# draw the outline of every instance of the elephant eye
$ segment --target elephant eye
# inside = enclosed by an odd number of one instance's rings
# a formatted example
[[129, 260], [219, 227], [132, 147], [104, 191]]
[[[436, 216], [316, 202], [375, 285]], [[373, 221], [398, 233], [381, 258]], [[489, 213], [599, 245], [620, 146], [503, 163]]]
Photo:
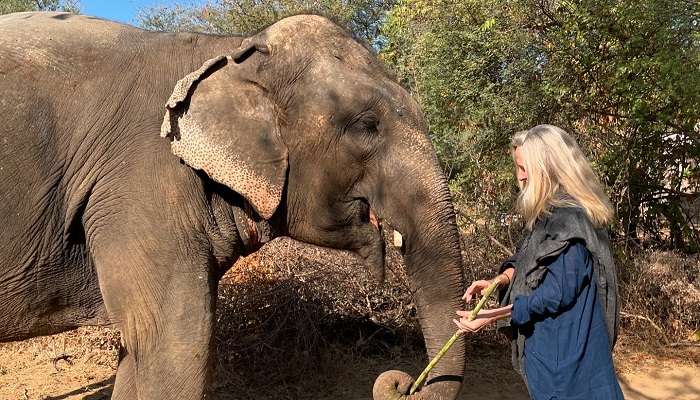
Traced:
[[376, 113], [372, 111], [365, 111], [360, 113], [359, 113], [352, 118], [346, 126], [346, 130], [353, 133], [357, 133], [371, 135], [375, 135], [379, 133], [379, 119]]

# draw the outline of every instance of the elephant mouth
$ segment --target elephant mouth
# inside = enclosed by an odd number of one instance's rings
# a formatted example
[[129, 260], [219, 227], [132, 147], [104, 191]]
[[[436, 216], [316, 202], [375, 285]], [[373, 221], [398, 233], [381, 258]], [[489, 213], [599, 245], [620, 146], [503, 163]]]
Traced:
[[[371, 274], [381, 283], [384, 278], [384, 259], [385, 253], [383, 235], [383, 225], [381, 219], [365, 198], [355, 198], [357, 214], [362, 224], [362, 230], [363, 232], [361, 242], [353, 251], [361, 257], [369, 268]], [[366, 228], [365, 224], [369, 225], [373, 228]], [[372, 231], [368, 236], [368, 229]]]
[[356, 203], [356, 209], [360, 220], [364, 223], [370, 223], [377, 231], [382, 232], [382, 221], [375, 211], [371, 206], [369, 202], [366, 198], [362, 197], [358, 197], [353, 199]]
[[370, 206], [369, 211], [369, 216], [368, 214], [369, 221], [376, 229], [380, 231], [382, 230], [381, 223], [379, 219], [373, 209]]
[[[378, 231], [382, 236], [385, 228], [383, 221], [376, 213], [372, 208], [368, 206], [368, 219], [370, 224]], [[390, 226], [389, 229], [391, 245], [401, 250], [405, 249], [404, 248], [404, 240], [403, 235], [399, 231], [394, 228]]]

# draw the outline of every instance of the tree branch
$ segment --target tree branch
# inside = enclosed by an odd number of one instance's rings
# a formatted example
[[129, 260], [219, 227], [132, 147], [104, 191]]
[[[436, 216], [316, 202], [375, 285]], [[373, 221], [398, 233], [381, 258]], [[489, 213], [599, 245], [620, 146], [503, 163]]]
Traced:
[[643, 315], [631, 314], [621, 311], [620, 310], [620, 315], [623, 317], [643, 320], [648, 322], [652, 327], [660, 333], [662, 338], [666, 345], [670, 345], [671, 344], [666, 334], [657, 324], [653, 322], [650, 318]]

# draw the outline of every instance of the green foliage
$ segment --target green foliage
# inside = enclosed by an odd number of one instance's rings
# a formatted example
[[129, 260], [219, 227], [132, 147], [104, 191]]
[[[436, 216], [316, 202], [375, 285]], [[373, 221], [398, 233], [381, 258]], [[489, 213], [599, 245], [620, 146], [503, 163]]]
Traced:
[[513, 184], [508, 149], [509, 136], [515, 131], [527, 127], [533, 118], [547, 109], [538, 97], [534, 78], [540, 65], [536, 53], [529, 48], [527, 35], [518, 28], [508, 9], [499, 6], [502, 1], [419, 1], [403, 1], [391, 11], [382, 31], [388, 43], [379, 55], [395, 69], [401, 81], [413, 91], [427, 115], [431, 129], [431, 137], [450, 180], [455, 198], [459, 203], [470, 204], [470, 213], [494, 219], [509, 209]]
[[164, 31], [195, 31], [225, 34], [251, 34], [286, 16], [307, 12], [319, 13], [332, 18], [340, 24], [346, 27], [358, 37], [372, 43], [377, 37], [380, 24], [384, 14], [393, 4], [394, 0], [362, 0], [353, 2], [342, 0], [216, 0], [201, 6], [187, 6], [177, 5], [169, 7], [157, 7], [141, 10], [136, 18], [144, 29]]
[[145, 29], [154, 31], [177, 32], [183, 31], [188, 32], [206, 32], [208, 27], [204, 18], [204, 11], [194, 7], [187, 7], [178, 4], [171, 6], [153, 6], [149, 8], [140, 9], [136, 15], [136, 19], [141, 27]]
[[509, 138], [514, 132], [542, 123], [557, 124], [575, 135], [609, 189], [619, 216], [619, 230], [626, 238], [658, 240], [679, 248], [698, 249], [698, 231], [683, 204], [700, 193], [698, 115], [700, 107], [700, 35], [698, 3], [694, 1], [652, 0], [643, 3], [621, 0], [544, 1], [540, 0], [403, 0], [392, 9], [381, 31], [387, 43], [379, 55], [393, 67], [401, 81], [415, 94], [429, 118], [432, 137], [458, 200], [470, 213], [497, 224], [512, 200], [508, 188], [514, 189], [508, 149]]
[[68, 12], [79, 13], [79, 7], [76, 1], [70, 0], [0, 0], [0, 14], [6, 14], [15, 12], [32, 11], [64, 11]]

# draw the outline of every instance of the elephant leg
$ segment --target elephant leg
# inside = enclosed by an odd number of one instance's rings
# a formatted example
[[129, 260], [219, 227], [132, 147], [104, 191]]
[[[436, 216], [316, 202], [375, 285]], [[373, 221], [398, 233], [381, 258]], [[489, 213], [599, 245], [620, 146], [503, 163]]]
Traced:
[[128, 400], [137, 398], [136, 383], [136, 369], [133, 355], [128, 354], [125, 348], [121, 345], [120, 350], [119, 364], [115, 381], [114, 387], [111, 398], [113, 400]]
[[[125, 354], [119, 365], [114, 390], [115, 399], [133, 399], [194, 400], [205, 398], [211, 361], [215, 304], [216, 282], [213, 278], [211, 260], [205, 240], [197, 240], [197, 233], [155, 240], [159, 233], [130, 232], [124, 235], [124, 228], [112, 233], [103, 228], [91, 245], [101, 291], [109, 316], [121, 333]], [[164, 230], [172, 235], [178, 230], [163, 226]]]

